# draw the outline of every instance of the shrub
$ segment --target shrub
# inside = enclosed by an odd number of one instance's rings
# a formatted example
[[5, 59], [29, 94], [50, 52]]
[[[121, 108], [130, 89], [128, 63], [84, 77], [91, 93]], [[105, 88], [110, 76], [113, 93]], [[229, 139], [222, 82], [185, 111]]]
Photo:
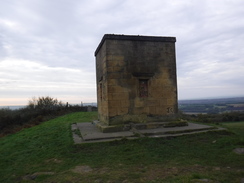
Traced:
[[64, 107], [64, 104], [60, 101], [58, 101], [58, 100], [48, 96], [44, 97], [39, 97], [37, 100], [34, 96], [30, 101], [29, 99], [28, 106], [28, 107], [32, 109], [36, 108], [41, 109], [56, 109], [62, 107]]
[[[0, 109], [0, 136], [6, 135], [7, 134], [11, 132], [15, 132], [15, 128], [22, 129], [19, 127], [37, 125], [45, 121], [49, 120], [58, 116], [64, 115], [68, 113], [73, 112], [87, 111], [87, 107], [76, 105], [65, 105], [60, 101], [51, 97], [47, 96], [45, 97], [41, 97], [37, 98], [33, 97], [32, 99], [28, 101], [28, 103], [27, 107], [16, 110], [4, 109]], [[92, 107], [92, 110], [95, 111], [97, 107]]]

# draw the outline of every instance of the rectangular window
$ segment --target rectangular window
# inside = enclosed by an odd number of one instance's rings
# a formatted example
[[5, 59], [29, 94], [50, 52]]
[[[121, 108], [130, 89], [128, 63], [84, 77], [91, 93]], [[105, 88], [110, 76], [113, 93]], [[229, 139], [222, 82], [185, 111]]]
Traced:
[[144, 79], [139, 79], [139, 94], [140, 98], [147, 98], [148, 96], [148, 80]]

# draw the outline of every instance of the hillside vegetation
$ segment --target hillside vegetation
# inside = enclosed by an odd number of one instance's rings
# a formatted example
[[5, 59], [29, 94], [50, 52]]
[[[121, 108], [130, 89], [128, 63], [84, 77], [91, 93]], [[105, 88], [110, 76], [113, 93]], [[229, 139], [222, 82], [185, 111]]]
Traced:
[[[13, 110], [6, 108], [0, 109], [0, 137], [4, 136], [8, 134], [14, 133], [24, 128], [28, 128], [42, 123], [43, 122], [72, 112], [76, 112], [87, 111], [88, 107], [87, 106], [75, 105], [64, 104], [64, 103], [54, 98], [47, 96], [43, 97], [39, 97], [37, 98], [33, 97], [30, 101], [29, 99], [28, 104], [26, 107], [14, 110]], [[92, 110], [96, 110], [96, 107], [92, 107]]]
[[211, 132], [173, 138], [142, 138], [134, 140], [129, 140], [125, 139], [118, 141], [99, 143], [74, 145], [70, 128], [72, 123], [93, 121], [97, 116], [97, 112], [75, 112], [50, 120], [32, 128], [24, 129], [17, 133], [0, 138], [0, 182], [8, 183], [19, 182], [44, 182], [48, 183], [95, 182], [121, 182], [125, 183], [132, 182], [148, 182], [152, 183], [159, 182], [199, 182], [199, 181], [240, 183], [241, 179], [244, 178], [244, 155], [236, 154], [233, 150], [239, 147], [244, 147], [244, 122], [220, 124], [231, 130], [228, 131]]

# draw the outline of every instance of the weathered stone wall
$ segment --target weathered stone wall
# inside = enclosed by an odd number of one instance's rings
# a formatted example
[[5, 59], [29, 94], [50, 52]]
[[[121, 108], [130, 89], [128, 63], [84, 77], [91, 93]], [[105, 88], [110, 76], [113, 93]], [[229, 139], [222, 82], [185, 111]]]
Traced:
[[107, 77], [106, 79], [107, 74], [107, 70], [106, 53], [106, 44], [104, 44], [100, 51], [96, 56], [96, 58], [98, 61], [96, 63], [96, 70], [97, 76], [96, 80], [97, 84], [97, 102], [99, 107], [98, 108], [98, 117], [101, 121], [107, 123], [108, 125], [108, 111], [107, 88]]
[[97, 83], [97, 93], [99, 120], [108, 125], [115, 125], [129, 123], [129, 122], [142, 123], [156, 121], [166, 121], [174, 118], [178, 108], [177, 103], [176, 61], [175, 54], [175, 37], [159, 37], [139, 36], [105, 35], [102, 40], [95, 53], [96, 57]]

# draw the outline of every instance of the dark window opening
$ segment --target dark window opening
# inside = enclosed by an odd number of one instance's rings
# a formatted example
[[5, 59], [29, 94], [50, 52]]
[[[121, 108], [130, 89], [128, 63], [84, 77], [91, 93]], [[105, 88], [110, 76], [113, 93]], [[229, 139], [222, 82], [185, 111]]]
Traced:
[[139, 82], [139, 94], [140, 98], [144, 98], [148, 97], [148, 80], [144, 79], [140, 79]]

